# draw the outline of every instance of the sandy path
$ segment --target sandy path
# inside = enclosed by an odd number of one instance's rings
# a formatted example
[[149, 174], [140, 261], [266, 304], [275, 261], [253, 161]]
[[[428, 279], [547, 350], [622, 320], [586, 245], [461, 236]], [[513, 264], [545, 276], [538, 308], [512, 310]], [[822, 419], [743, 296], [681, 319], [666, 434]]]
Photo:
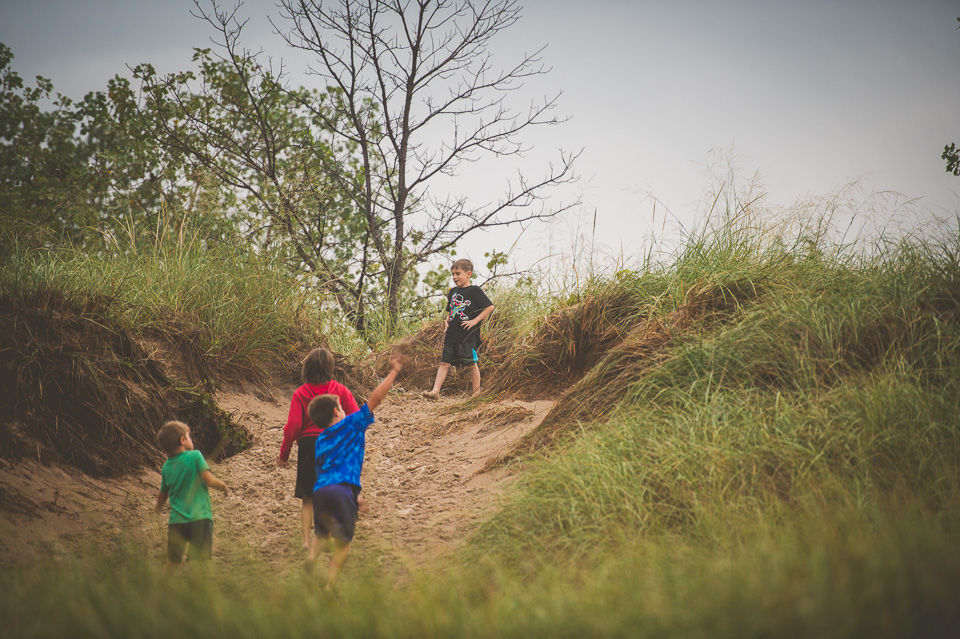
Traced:
[[[449, 551], [467, 535], [495, 493], [510, 480], [504, 471], [480, 472], [490, 460], [499, 456], [540, 422], [552, 403], [505, 400], [462, 411], [462, 396], [432, 401], [397, 389], [381, 404], [367, 436], [367, 454], [362, 478], [364, 494], [372, 510], [360, 518], [354, 546], [357, 552], [374, 552], [386, 564]], [[71, 469], [45, 466], [33, 460], [14, 463], [0, 462], [0, 559], [5, 564], [47, 554], [60, 555], [88, 552], [91, 540], [129, 540], [161, 561], [165, 549], [166, 517], [153, 514], [160, 473], [150, 468], [139, 476], [97, 481]], [[290, 392], [230, 391], [218, 394], [219, 404], [250, 430], [254, 443], [249, 449], [211, 468], [232, 490], [228, 497], [213, 491], [216, 560], [227, 566], [254, 557], [278, 571], [299, 567], [303, 559], [299, 539], [299, 500], [292, 497], [296, 462], [281, 470], [276, 465]]]

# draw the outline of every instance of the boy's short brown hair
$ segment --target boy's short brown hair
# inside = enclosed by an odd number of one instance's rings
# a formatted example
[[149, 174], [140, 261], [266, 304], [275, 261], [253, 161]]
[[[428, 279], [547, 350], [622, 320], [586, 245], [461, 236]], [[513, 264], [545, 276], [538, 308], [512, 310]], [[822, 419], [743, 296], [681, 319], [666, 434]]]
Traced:
[[314, 397], [308, 405], [308, 414], [312, 422], [317, 426], [321, 428], [325, 428], [331, 425], [333, 420], [336, 408], [340, 407], [340, 401], [337, 395], [331, 394], [322, 394]]
[[301, 383], [322, 384], [330, 381], [333, 377], [335, 366], [335, 361], [332, 353], [327, 348], [314, 348], [307, 356], [304, 360], [301, 373]]
[[185, 423], [178, 421], [172, 420], [164, 423], [157, 435], [158, 444], [161, 450], [168, 456], [172, 456], [181, 447], [181, 438], [190, 434], [190, 429]]
[[472, 273], [474, 271], [474, 267], [471, 260], [467, 259], [463, 258], [464, 259], [459, 259], [453, 262], [451, 266], [451, 271], [455, 270], [459, 270]]

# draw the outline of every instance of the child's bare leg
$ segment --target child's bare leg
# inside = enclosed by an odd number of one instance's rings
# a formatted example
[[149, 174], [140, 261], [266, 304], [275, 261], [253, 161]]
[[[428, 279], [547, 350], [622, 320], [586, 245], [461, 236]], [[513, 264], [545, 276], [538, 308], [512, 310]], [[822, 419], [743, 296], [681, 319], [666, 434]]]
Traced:
[[350, 542], [333, 538], [331, 543], [332, 555], [329, 570], [328, 581], [326, 587], [327, 590], [332, 590], [349, 553], [350, 547]]
[[475, 395], [479, 392], [481, 380], [478, 364], [473, 364], [470, 368], [470, 377], [472, 389], [472, 395]]
[[436, 399], [438, 398], [440, 389], [447, 376], [451, 364], [443, 362], [439, 367], [437, 373], [434, 386], [432, 390], [423, 393], [424, 396], [429, 398]]
[[188, 543], [183, 539], [182, 535], [171, 527], [168, 532], [167, 553], [167, 559], [163, 571], [165, 575], [170, 575], [177, 571], [185, 560]]
[[325, 537], [319, 537], [314, 535], [311, 540], [307, 557], [307, 563], [312, 566], [322, 550], [328, 547], [332, 538], [329, 534]]
[[307, 497], [302, 499], [301, 517], [302, 531], [302, 545], [303, 549], [309, 549], [311, 544], [313, 520], [313, 506], [312, 497]]

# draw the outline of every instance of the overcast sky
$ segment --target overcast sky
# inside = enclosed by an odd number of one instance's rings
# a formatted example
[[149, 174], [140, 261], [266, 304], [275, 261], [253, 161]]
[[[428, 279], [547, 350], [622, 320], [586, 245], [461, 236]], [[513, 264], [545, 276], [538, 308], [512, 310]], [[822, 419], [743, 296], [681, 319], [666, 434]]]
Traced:
[[[494, 55], [505, 64], [545, 44], [544, 61], [553, 71], [527, 86], [527, 99], [562, 90], [558, 115], [571, 117], [568, 123], [529, 138], [535, 148], [523, 170], [535, 175], [555, 149], [584, 150], [578, 165], [579, 185], [557, 195], [564, 200], [582, 196], [584, 207], [550, 230], [530, 229], [519, 242], [528, 254], [543, 253], [546, 235], [552, 236], [553, 250], [584, 228], [591, 234], [596, 211], [596, 243], [629, 253], [639, 251], [653, 228], [660, 232], [664, 210], [669, 209], [668, 227], [691, 226], [705, 187], [711, 182], [705, 167], [718, 162], [716, 150], [733, 154], [743, 183], [757, 172], [772, 206], [787, 206], [804, 197], [831, 194], [851, 180], [861, 178], [865, 194], [890, 190], [919, 201], [913, 206], [918, 225], [936, 218], [954, 218], [960, 211], [960, 178], [947, 173], [940, 155], [946, 142], [960, 142], [960, 0], [661, 0], [527, 0], [521, 21], [494, 46]], [[0, 41], [13, 49], [15, 70], [30, 81], [36, 74], [52, 79], [57, 91], [77, 100], [138, 62], [151, 62], [161, 73], [189, 69], [192, 47], [209, 46], [211, 27], [191, 16], [192, 0], [1, 0]], [[252, 19], [247, 28], [250, 45], [302, 68], [262, 17], [276, 12], [272, 1], [248, 0], [240, 11]], [[498, 189], [502, 177], [467, 164], [462, 181], [463, 189], [478, 195]], [[489, 244], [510, 244], [519, 231], [481, 239], [459, 252], [480, 261]], [[653, 197], [660, 203], [654, 221]]]

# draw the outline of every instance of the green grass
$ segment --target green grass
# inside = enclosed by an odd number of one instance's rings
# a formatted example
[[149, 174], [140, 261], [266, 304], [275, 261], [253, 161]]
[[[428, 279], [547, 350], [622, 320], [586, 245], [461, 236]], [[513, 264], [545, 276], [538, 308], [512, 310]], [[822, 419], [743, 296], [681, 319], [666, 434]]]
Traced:
[[254, 562], [234, 564], [232, 572], [192, 572], [166, 577], [134, 548], [113, 558], [91, 556], [11, 570], [0, 576], [2, 636], [35, 637], [169, 636], [200, 637], [320, 636], [333, 637], [745, 637], [953, 637], [960, 614], [955, 588], [960, 561], [956, 521], [932, 521], [930, 517], [905, 508], [876, 523], [832, 508], [808, 517], [745, 526], [707, 543], [676, 536], [634, 535], [617, 539], [616, 552], [571, 553], [551, 558], [533, 553], [508, 564], [489, 554], [474, 561], [435, 566], [399, 581], [379, 573], [373, 563], [358, 556], [349, 566], [336, 597], [324, 596], [316, 579], [301, 571], [263, 572]]
[[[322, 596], [316, 579], [297, 570], [266, 570], [252, 559], [232, 561], [208, 575], [160, 576], [157, 563], [134, 549], [110, 559], [94, 556], [22, 566], [0, 573], [2, 633], [7, 636], [168, 636], [173, 628], [181, 636], [482, 637], [954, 637], [960, 617], [960, 334], [960, 241], [955, 237], [874, 244], [869, 252], [851, 253], [802, 230], [786, 237], [738, 219], [689, 238], [682, 250], [665, 262], [592, 279], [580, 289], [531, 296], [529, 290], [497, 291], [490, 337], [523, 345], [557, 309], [590, 309], [598, 299], [625, 300], [636, 307], [615, 317], [652, 318], [671, 326], [661, 359], [632, 379], [603, 421], [576, 423], [560, 444], [514, 463], [519, 477], [455, 558], [396, 576], [360, 551], [350, 558], [336, 598]], [[299, 325], [278, 318], [301, 308], [301, 298], [271, 278], [269, 265], [244, 257], [232, 271], [217, 273], [202, 251], [188, 255], [63, 259], [18, 258], [12, 271], [48, 282], [76, 279], [78, 290], [118, 296], [130, 325], [151, 325], [169, 312], [210, 328], [223, 354], [267, 352]], [[609, 317], [569, 312], [551, 339], [579, 339], [586, 323]], [[239, 330], [253, 346], [226, 346], [233, 321]], [[252, 318], [266, 316], [274, 327], [260, 338]], [[602, 386], [584, 389], [597, 397], [612, 391]]]
[[[909, 502], [935, 512], [956, 508], [960, 483], [960, 316], [956, 240], [938, 245], [901, 244], [868, 258], [825, 260], [819, 252], [798, 255], [792, 250], [731, 249], [731, 238], [719, 235], [714, 248], [702, 241], [673, 263], [668, 291], [657, 297], [655, 313], [665, 318], [683, 305], [715, 307], [719, 297], [729, 295], [734, 302], [719, 319], [706, 314], [686, 327], [676, 327], [667, 359], [633, 383], [606, 425], [584, 424], [586, 431], [560, 452], [552, 451], [525, 470], [520, 488], [483, 530], [487, 542], [509, 550], [520, 538], [533, 547], [550, 544], [564, 552], [583, 545], [600, 545], [623, 529], [651, 534], [717, 535], [754, 515], [785, 507], [802, 513], [826, 504], [869, 504], [875, 508], [892, 499]], [[611, 389], [600, 385], [585, 391], [601, 397]], [[754, 255], [755, 267], [748, 270], [743, 255]]]
[[175, 340], [189, 340], [206, 358], [222, 367], [231, 367], [254, 374], [267, 362], [286, 355], [292, 346], [318, 337], [316, 320], [311, 323], [306, 296], [277, 263], [252, 253], [240, 253], [228, 246], [207, 246], [197, 238], [185, 241], [165, 237], [158, 242], [134, 244], [90, 254], [80, 248], [55, 250], [17, 250], [0, 271], [0, 292], [16, 297], [54, 288], [81, 305], [88, 299], [103, 300], [107, 312], [119, 323], [142, 334], [156, 333]]

